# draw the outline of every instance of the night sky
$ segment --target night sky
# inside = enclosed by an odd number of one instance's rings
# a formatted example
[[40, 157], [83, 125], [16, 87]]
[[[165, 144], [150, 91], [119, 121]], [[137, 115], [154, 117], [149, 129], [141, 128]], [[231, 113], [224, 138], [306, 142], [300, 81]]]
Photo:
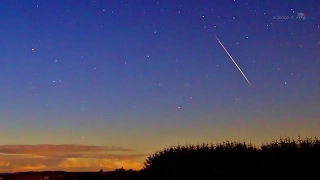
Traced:
[[[219, 142], [224, 140], [249, 141], [258, 144], [284, 136], [320, 136], [320, 2], [309, 0], [300, 1], [270, 0], [251, 1], [247, 0], [212, 0], [142, 1], [103, 0], [53, 1], [37, 0], [20, 1], [2, 0], [0, 6], [0, 92], [0, 172], [39, 170], [97, 171], [101, 169], [110, 170], [121, 167], [139, 169], [147, 156], [155, 151], [176, 144], [211, 142]], [[249, 80], [250, 86], [214, 36], [217, 36]], [[303, 12], [306, 16], [305, 20], [298, 19], [298, 12]]]

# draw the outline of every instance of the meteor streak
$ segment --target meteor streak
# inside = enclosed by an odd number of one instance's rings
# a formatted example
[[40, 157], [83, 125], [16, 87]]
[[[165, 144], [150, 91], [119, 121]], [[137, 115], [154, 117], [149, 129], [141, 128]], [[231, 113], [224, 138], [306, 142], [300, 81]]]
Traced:
[[216, 39], [219, 43], [230, 58], [238, 69], [244, 78], [245, 78], [249, 85], [251, 85], [250, 81], [248, 79], [242, 71], [235, 61], [223, 45], [217, 37], [215, 36]]

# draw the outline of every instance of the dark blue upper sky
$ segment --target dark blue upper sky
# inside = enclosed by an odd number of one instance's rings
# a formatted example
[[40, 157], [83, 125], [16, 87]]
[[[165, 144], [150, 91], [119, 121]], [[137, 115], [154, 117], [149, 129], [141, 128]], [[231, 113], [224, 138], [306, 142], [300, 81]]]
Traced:
[[[222, 138], [234, 137], [247, 138], [268, 138], [272, 133], [259, 126], [267, 122], [277, 128], [276, 136], [282, 133], [309, 133], [316, 132], [314, 124], [320, 117], [319, 109], [320, 105], [320, 2], [309, 0], [301, 1], [267, 0], [263, 1], [235, 0], [223, 0], [133, 1], [105, 1], [101, 0], [55, 1], [34, 0], [24, 1], [2, 0], [0, 6], [0, 92], [0, 135], [7, 138], [0, 140], [0, 144], [31, 143], [75, 143], [108, 144], [137, 147], [147, 151], [159, 146], [151, 138], [157, 139], [161, 146], [179, 141], [202, 141], [218, 136]], [[252, 86], [248, 84], [226, 53], [214, 37], [217, 36], [251, 82]], [[296, 19], [300, 11], [306, 15], [306, 20]], [[261, 132], [261, 137], [252, 136], [249, 132]], [[131, 143], [136, 138], [141, 139], [137, 144]], [[213, 131], [222, 133], [213, 136]], [[303, 125], [305, 129], [298, 129]]]

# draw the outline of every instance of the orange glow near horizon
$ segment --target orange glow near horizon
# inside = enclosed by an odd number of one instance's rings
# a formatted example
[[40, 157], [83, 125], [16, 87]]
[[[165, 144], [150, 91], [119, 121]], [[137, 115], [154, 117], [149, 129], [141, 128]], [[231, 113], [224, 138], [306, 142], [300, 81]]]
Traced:
[[[120, 148], [100, 146], [76, 145], [53, 145], [48, 144], [44, 145], [4, 145], [0, 146], [0, 171], [3, 172], [32, 171], [58, 170], [69, 171], [99, 171], [100, 169], [109, 170], [113, 170], [119, 168], [132, 169], [137, 170], [141, 169], [143, 164], [139, 157], [146, 156], [145, 154], [131, 154], [128, 150]], [[108, 151], [118, 151], [118, 153], [108, 153]], [[122, 152], [128, 152], [130, 153], [120, 153]]]
[[[254, 122], [238, 121], [233, 121], [232, 124], [224, 123], [217, 123], [212, 126], [204, 124], [200, 125], [194, 124], [185, 124], [185, 127], [177, 128], [173, 126], [167, 127], [165, 132], [152, 127], [153, 133], [146, 131], [135, 131], [136, 135], [129, 131], [121, 133], [121, 137], [127, 138], [118, 138], [114, 133], [112, 141], [108, 140], [109, 144], [114, 144], [117, 146], [102, 146], [106, 140], [102, 137], [100, 142], [87, 138], [85, 142], [77, 144], [60, 144], [56, 142], [55, 144], [41, 144], [41, 142], [47, 142], [46, 137], [41, 141], [25, 141], [29, 144], [12, 144], [0, 145], [0, 172], [42, 171], [67, 171], [71, 172], [80, 171], [85, 171], [98, 172], [101, 168], [105, 171], [112, 171], [118, 168], [121, 168], [137, 170], [141, 169], [146, 158], [155, 151], [160, 150], [171, 145], [184, 144], [188, 143], [195, 144], [205, 142], [209, 142], [218, 143], [226, 140], [235, 141], [243, 141], [250, 142], [256, 145], [274, 140], [284, 136], [296, 138], [299, 134], [303, 138], [307, 136], [309, 137], [320, 136], [318, 129], [320, 123], [315, 119], [291, 121], [277, 121], [255, 120]], [[67, 134], [61, 133], [61, 137], [68, 137]], [[91, 142], [101, 145], [87, 145]], [[61, 138], [66, 141], [72, 141], [65, 138]], [[49, 135], [44, 133], [44, 137]], [[9, 138], [6, 142], [10, 142]], [[57, 140], [58, 138], [52, 140]]]

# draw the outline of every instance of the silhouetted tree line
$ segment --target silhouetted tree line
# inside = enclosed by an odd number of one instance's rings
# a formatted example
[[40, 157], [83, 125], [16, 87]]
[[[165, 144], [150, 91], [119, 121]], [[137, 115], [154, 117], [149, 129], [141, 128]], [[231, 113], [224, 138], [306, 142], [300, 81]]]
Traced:
[[[256, 179], [262, 180], [277, 179], [320, 179], [320, 141], [316, 138], [306, 138], [302, 140], [299, 136], [298, 140], [286, 138], [267, 143], [262, 145], [258, 148], [249, 143], [243, 142], [230, 142], [228, 141], [217, 144], [206, 144], [177, 146], [173, 146], [157, 152], [146, 159], [144, 168], [139, 171], [127, 170], [122, 168], [106, 174], [101, 171], [92, 175], [79, 176], [75, 179], [82, 180], [174, 180], [213, 180]], [[65, 177], [65, 179], [74, 179], [74, 177]]]
[[89, 176], [83, 176], [78, 178], [78, 180], [140, 180], [144, 178], [140, 172], [141, 171], [135, 171], [131, 169], [127, 170], [123, 169], [125, 168], [120, 168], [106, 174], [103, 173], [101, 169], [99, 172], [99, 173]]
[[252, 144], [232, 142], [224, 142], [216, 145], [212, 144], [191, 145], [170, 147], [156, 153], [146, 159], [145, 166], [143, 170], [146, 179], [160, 180], [204, 179], [236, 179], [240, 178], [245, 179], [286, 179], [293, 178], [295, 179], [320, 178], [320, 141], [316, 138], [307, 138], [303, 140], [299, 138], [296, 142], [294, 139], [287, 138], [274, 141], [268, 144], [263, 144], [259, 149]]

